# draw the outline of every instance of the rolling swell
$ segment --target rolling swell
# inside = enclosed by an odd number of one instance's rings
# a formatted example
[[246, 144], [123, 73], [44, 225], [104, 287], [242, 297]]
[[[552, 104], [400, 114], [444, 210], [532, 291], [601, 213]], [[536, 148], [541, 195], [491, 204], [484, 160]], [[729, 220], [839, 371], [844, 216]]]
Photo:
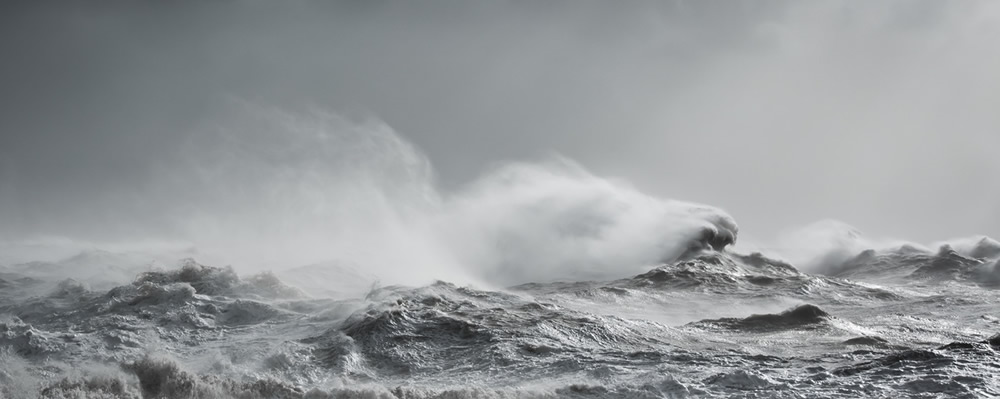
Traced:
[[670, 348], [664, 337], [670, 332], [663, 326], [605, 316], [595, 316], [509, 294], [472, 290], [440, 282], [425, 288], [379, 293], [386, 298], [348, 318], [341, 327], [310, 341], [327, 343], [318, 349], [321, 358], [334, 367], [349, 363], [343, 358], [357, 354], [364, 358], [369, 369], [381, 375], [417, 375], [435, 372], [492, 374], [499, 366], [519, 375], [526, 372], [539, 376], [586, 370], [612, 360], [623, 361], [633, 353], [657, 353]]
[[693, 323], [692, 326], [704, 328], [722, 328], [734, 330], [757, 331], [770, 331], [792, 329], [812, 329], [819, 328], [833, 317], [815, 305], [805, 304], [776, 314], [757, 314], [742, 318], [728, 318], [705, 320]]
[[[927, 392], [972, 397], [999, 393], [992, 376], [999, 337], [969, 339], [962, 331], [987, 331], [1000, 325], [991, 315], [993, 291], [977, 285], [979, 297], [947, 295], [946, 289], [965, 287], [944, 284], [930, 295], [911, 288], [903, 290], [802, 273], [789, 264], [757, 254], [745, 255], [707, 250], [680, 261], [659, 265], [642, 274], [618, 280], [523, 284], [507, 290], [488, 290], [439, 282], [419, 287], [394, 286], [372, 289], [363, 297], [343, 299], [311, 298], [271, 274], [239, 277], [232, 268], [210, 267], [187, 259], [172, 269], [139, 272], [132, 282], [100, 292], [73, 278], [45, 284], [39, 294], [5, 302], [0, 327], [0, 361], [0, 383], [8, 397], [152, 398], [161, 397], [289, 398], [639, 397], [825, 396], [853, 397], [857, 391], [876, 396]], [[910, 253], [909, 274], [926, 265], [926, 273], [950, 276], [977, 265], [956, 250], [954, 254]], [[4, 295], [40, 284], [12, 273], [5, 275]], [[699, 321], [680, 323], [652, 316], [691, 312], [685, 306], [711, 304], [693, 311]], [[941, 313], [913, 313], [912, 309], [941, 309]], [[957, 314], [977, 315], [973, 318], [947, 319]], [[625, 313], [631, 306], [647, 313]]]

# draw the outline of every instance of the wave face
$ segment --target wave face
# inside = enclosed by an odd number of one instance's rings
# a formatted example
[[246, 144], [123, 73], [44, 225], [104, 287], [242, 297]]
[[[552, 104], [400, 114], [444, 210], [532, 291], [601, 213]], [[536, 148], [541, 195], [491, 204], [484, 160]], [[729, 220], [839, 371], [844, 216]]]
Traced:
[[[1000, 396], [996, 353], [1000, 350], [994, 272], [997, 262], [989, 244], [932, 252], [908, 247], [860, 253], [826, 276], [803, 273], [792, 265], [757, 253], [746, 255], [714, 250], [713, 235], [705, 235], [684, 258], [623, 279], [529, 283], [501, 289], [485, 289], [439, 281], [425, 286], [380, 286], [376, 283], [345, 291], [345, 284], [363, 285], [363, 274], [341, 266], [312, 265], [280, 274], [239, 275], [233, 268], [207, 266], [188, 258], [166, 268], [112, 253], [90, 252], [59, 262], [8, 265], [0, 273], [0, 392], [6, 397], [81, 398], [266, 398], [717, 397]], [[99, 270], [135, 273], [124, 281], [111, 272], [101, 275], [60, 272], [65, 265], [101, 263]], [[296, 287], [281, 277], [304, 284], [332, 287], [327, 291]]]

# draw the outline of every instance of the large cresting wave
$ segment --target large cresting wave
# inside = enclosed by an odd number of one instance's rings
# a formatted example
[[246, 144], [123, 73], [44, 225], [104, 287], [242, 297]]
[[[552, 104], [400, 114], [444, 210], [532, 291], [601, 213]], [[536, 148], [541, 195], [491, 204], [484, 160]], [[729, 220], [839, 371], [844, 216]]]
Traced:
[[[660, 261], [673, 260], [695, 247], [722, 247], [735, 241], [738, 229], [732, 218], [717, 208], [647, 196], [624, 182], [598, 177], [566, 157], [552, 156], [542, 161], [499, 163], [465, 186], [443, 190], [436, 183], [433, 168], [425, 155], [383, 123], [371, 118], [354, 120], [321, 111], [297, 113], [235, 101], [229, 114], [191, 134], [183, 151], [173, 155], [173, 162], [158, 166], [143, 187], [128, 187], [115, 198], [146, 204], [149, 210], [139, 220], [122, 213], [119, 202], [80, 204], [112, 216], [131, 233], [99, 243], [78, 244], [104, 247], [130, 242], [167, 242], [213, 262], [276, 269], [326, 262], [360, 268], [386, 283], [420, 283], [435, 279], [503, 285], [533, 281], [570, 280], [627, 276]], [[90, 237], [69, 237], [71, 243]]]

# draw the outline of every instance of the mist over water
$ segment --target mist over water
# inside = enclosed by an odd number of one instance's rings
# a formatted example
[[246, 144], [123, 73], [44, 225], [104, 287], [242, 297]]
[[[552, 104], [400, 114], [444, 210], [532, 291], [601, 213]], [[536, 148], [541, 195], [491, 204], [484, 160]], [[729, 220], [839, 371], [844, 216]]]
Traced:
[[595, 176], [572, 160], [556, 155], [537, 161], [504, 162], [495, 165], [469, 184], [442, 192], [437, 186], [431, 161], [417, 148], [373, 116], [355, 120], [321, 110], [296, 112], [234, 100], [230, 112], [194, 133], [169, 163], [159, 164], [141, 186], [129, 188], [105, 204], [86, 204], [114, 213], [119, 206], [150, 213], [132, 221], [126, 211], [111, 216], [118, 230], [148, 233], [123, 237], [102, 245], [141, 248], [143, 241], [173, 243], [177, 249], [188, 249], [208, 260], [251, 270], [266, 268], [280, 269], [331, 261], [354, 265], [388, 283], [421, 284], [437, 279], [502, 287], [517, 283], [626, 277], [660, 262], [676, 259], [708, 230], [736, 235], [735, 221], [723, 211], [712, 207], [648, 196], [622, 181]]

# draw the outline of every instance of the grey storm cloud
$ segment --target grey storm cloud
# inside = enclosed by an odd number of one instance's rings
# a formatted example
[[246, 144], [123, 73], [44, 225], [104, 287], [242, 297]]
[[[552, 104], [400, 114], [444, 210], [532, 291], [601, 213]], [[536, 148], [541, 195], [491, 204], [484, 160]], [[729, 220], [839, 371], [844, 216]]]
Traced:
[[435, 183], [445, 191], [460, 187], [496, 164], [557, 153], [580, 162], [597, 175], [621, 177], [648, 194], [720, 206], [736, 217], [746, 234], [765, 240], [786, 229], [828, 218], [843, 220], [869, 233], [924, 241], [974, 234], [1000, 235], [1000, 73], [1000, 5], [990, 1], [764, 2], [669, 1], [665, 2], [386, 2], [245, 1], [211, 2], [4, 2], [0, 17], [0, 236], [12, 239], [34, 235], [117, 238], [168, 233], [167, 219], [196, 193], [175, 198], [155, 186], [182, 191], [183, 182], [164, 183], [166, 171], [214, 153], [198, 145], [215, 126], [229, 126], [234, 102], [291, 110], [321, 110], [361, 120], [381, 120], [422, 151], [433, 166]]

